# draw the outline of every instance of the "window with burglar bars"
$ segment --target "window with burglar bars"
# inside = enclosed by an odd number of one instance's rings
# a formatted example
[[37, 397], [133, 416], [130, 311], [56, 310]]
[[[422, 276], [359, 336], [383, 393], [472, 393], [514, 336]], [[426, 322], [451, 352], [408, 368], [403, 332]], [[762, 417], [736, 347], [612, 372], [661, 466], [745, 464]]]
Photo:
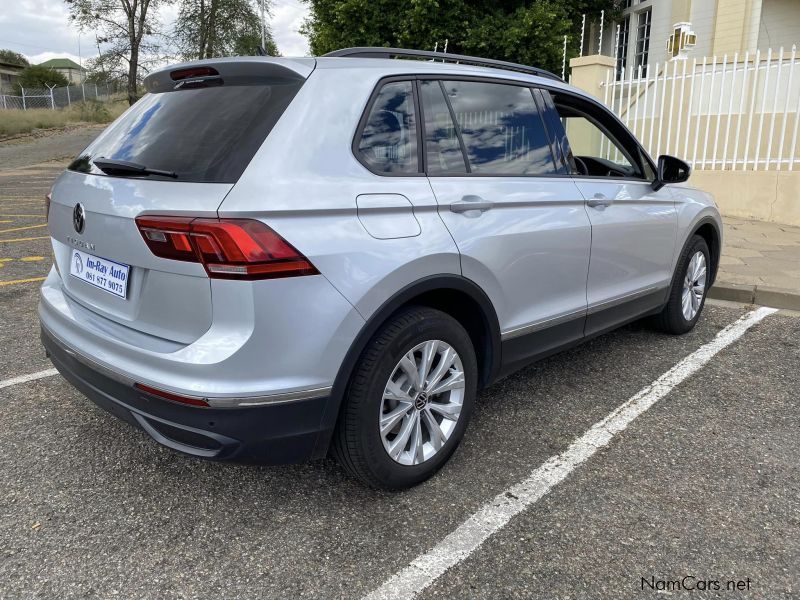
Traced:
[[626, 15], [620, 26], [619, 37], [617, 41], [617, 53], [616, 75], [617, 81], [621, 79], [627, 66], [627, 50], [629, 37], [630, 23], [630, 15]]
[[636, 45], [635, 68], [641, 67], [642, 76], [646, 76], [649, 51], [651, 26], [652, 9], [648, 8], [638, 14], [637, 39]]

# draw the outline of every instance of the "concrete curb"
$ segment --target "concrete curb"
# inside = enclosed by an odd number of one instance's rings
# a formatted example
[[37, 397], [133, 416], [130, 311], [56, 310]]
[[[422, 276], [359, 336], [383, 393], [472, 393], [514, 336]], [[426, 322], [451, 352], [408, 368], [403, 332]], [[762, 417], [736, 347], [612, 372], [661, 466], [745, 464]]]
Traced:
[[709, 290], [708, 297], [712, 299], [731, 301], [741, 303], [759, 305], [800, 311], [800, 291], [754, 285], [746, 285], [730, 283], [722, 281], [717, 283]]

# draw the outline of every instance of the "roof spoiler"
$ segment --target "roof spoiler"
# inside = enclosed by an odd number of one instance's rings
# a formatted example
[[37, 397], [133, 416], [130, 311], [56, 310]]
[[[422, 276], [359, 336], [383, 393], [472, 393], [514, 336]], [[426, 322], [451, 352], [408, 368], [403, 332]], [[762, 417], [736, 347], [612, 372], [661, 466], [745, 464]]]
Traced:
[[277, 57], [258, 57], [250, 56], [213, 59], [193, 61], [169, 66], [149, 74], [144, 80], [144, 86], [147, 92], [158, 93], [195, 87], [187, 84], [216, 81], [217, 86], [225, 81], [250, 80], [262, 78], [274, 84], [299, 82], [305, 80], [315, 68], [315, 58], [290, 59]]

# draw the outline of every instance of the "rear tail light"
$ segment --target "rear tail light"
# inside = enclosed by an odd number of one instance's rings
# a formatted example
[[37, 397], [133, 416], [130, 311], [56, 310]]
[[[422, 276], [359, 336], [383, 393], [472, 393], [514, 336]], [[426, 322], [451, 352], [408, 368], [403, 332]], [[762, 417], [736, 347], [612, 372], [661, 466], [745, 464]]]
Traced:
[[257, 220], [241, 219], [214, 219], [183, 217], [155, 217], [136, 217], [137, 225], [147, 245], [154, 254], [162, 258], [202, 263], [210, 277], [217, 278], [254, 280], [319, 274], [310, 261], [268, 226]]

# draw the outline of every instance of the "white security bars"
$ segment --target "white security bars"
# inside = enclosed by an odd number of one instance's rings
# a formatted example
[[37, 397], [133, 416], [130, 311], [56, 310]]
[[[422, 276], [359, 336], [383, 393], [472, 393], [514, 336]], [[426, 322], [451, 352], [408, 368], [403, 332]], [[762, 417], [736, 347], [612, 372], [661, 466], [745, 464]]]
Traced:
[[[628, 69], [616, 82], [613, 70], [608, 71], [601, 95], [606, 105], [614, 111], [639, 139], [654, 158], [662, 154], [671, 154], [687, 160], [695, 170], [792, 170], [800, 168], [798, 133], [800, 122], [800, 59], [794, 46], [789, 50], [784, 50], [728, 55], [713, 58], [673, 60], [663, 65], [655, 64], [642, 78], [642, 68]], [[605, 150], [609, 155], [616, 150], [610, 148]]]

